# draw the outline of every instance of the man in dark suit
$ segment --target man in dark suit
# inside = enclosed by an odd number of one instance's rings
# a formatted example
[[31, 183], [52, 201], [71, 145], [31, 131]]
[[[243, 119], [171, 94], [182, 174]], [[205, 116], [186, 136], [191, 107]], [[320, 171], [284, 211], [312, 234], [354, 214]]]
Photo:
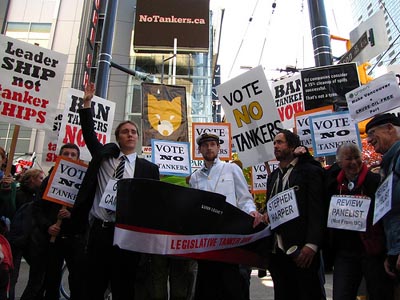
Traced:
[[[146, 178], [159, 180], [159, 171], [156, 165], [144, 159], [138, 158], [136, 152], [136, 145], [139, 138], [138, 126], [133, 121], [125, 121], [119, 124], [115, 131], [116, 140], [118, 144], [110, 143], [103, 145], [98, 141], [94, 129], [94, 124], [91, 106], [91, 100], [95, 92], [94, 84], [90, 83], [86, 86], [83, 101], [83, 108], [79, 110], [80, 119], [83, 136], [92, 158], [84, 178], [73, 209], [71, 219], [74, 224], [84, 230], [85, 224], [89, 222], [89, 232], [87, 249], [88, 265], [88, 299], [103, 300], [105, 292], [110, 283], [113, 299], [134, 299], [134, 291], [136, 271], [141, 254], [121, 249], [113, 245], [115, 221], [115, 207], [106, 206], [105, 195], [119, 178]], [[120, 166], [123, 168], [121, 173], [122, 177], [119, 176]]]
[[[282, 130], [274, 137], [274, 151], [276, 158], [279, 162], [279, 167], [268, 176], [267, 185], [267, 201], [268, 219], [271, 223], [274, 235], [274, 246], [269, 268], [274, 284], [274, 294], [276, 300], [287, 300], [291, 299], [308, 300], [320, 300], [324, 296], [318, 274], [320, 263], [319, 249], [323, 236], [324, 221], [323, 202], [323, 170], [320, 164], [308, 153], [295, 157], [294, 151], [300, 144], [299, 136], [288, 130]], [[293, 255], [288, 255], [293, 251]]]

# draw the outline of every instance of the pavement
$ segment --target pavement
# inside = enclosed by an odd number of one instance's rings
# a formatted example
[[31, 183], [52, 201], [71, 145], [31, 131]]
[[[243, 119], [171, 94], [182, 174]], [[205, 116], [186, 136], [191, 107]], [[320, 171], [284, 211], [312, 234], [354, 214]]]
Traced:
[[[262, 278], [258, 278], [258, 270], [253, 270], [251, 275], [250, 292], [250, 296], [251, 300], [274, 300], [273, 285], [272, 280], [270, 276], [266, 276]], [[29, 267], [24, 260], [21, 264], [21, 268], [18, 282], [16, 288], [16, 300], [19, 300], [27, 281], [29, 271]], [[327, 300], [332, 300], [332, 274], [330, 273], [325, 276], [326, 279], [325, 288], [327, 296]], [[65, 300], [62, 297], [61, 300]]]

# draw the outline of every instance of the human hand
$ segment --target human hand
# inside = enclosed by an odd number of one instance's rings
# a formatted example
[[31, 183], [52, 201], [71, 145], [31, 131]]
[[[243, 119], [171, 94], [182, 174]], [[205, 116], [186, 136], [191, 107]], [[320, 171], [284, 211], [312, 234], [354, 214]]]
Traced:
[[60, 232], [60, 226], [56, 224], [51, 225], [48, 229], [48, 231], [49, 235], [53, 236], [57, 236]]
[[254, 228], [262, 222], [263, 222], [263, 215], [256, 211], [252, 211], [251, 213], [250, 211], [250, 216], [251, 214], [254, 218], [253, 224], [253, 228]]
[[83, 107], [86, 108], [92, 107], [91, 106], [91, 101], [94, 95], [95, 91], [95, 87], [94, 83], [90, 82], [88, 82], [86, 86], [85, 85], [83, 100]]
[[299, 146], [295, 148], [294, 151], [294, 156], [300, 156], [307, 153], [307, 149], [303, 146]]
[[384, 268], [386, 272], [391, 278], [395, 278], [396, 276], [394, 272], [392, 272], [392, 268], [391, 268], [387, 257], [384, 262]]
[[314, 256], [316, 252], [310, 248], [304, 245], [300, 251], [300, 253], [296, 258], [295, 256], [294, 261], [298, 267], [302, 268], [306, 268], [310, 267], [311, 264]]
[[4, 176], [1, 181], [1, 189], [6, 190], [7, 190], [11, 189], [11, 185], [14, 181], [14, 178], [10, 175], [6, 175], [8, 176]]
[[63, 219], [72, 217], [71, 216], [71, 214], [69, 210], [65, 208], [61, 208], [59, 211], [58, 216], [57, 215], [58, 219]]

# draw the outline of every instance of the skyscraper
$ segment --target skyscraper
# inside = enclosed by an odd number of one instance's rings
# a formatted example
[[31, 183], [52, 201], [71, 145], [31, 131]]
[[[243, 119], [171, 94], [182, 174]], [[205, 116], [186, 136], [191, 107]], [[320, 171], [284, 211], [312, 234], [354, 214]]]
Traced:
[[358, 24], [368, 19], [379, 10], [384, 11], [385, 20], [385, 24], [387, 31], [389, 44], [389, 48], [387, 50], [370, 60], [371, 66], [368, 71], [372, 76], [377, 68], [396, 64], [400, 64], [400, 7], [398, 4], [398, 0], [351, 0], [352, 14], [354, 19]]

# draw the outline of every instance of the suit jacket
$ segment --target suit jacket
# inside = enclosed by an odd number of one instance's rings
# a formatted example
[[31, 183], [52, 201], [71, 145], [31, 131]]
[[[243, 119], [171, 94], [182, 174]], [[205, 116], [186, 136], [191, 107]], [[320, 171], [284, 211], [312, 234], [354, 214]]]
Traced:
[[[308, 243], [320, 246], [322, 242], [325, 225], [323, 193], [323, 169], [320, 164], [313, 159], [311, 155], [305, 155], [299, 158], [298, 162], [290, 173], [288, 181], [289, 187], [295, 187], [295, 193], [300, 216], [291, 220], [275, 228], [274, 231], [281, 236], [285, 251], [292, 246], [296, 245], [301, 247]], [[275, 169], [267, 179], [267, 203], [271, 196], [272, 188], [278, 177], [279, 169]]]
[[[83, 180], [74, 205], [72, 210], [71, 219], [75, 232], [82, 232], [85, 230], [88, 223], [89, 212], [93, 204], [96, 188], [98, 183], [97, 179], [97, 175], [103, 160], [112, 157], [117, 158], [120, 152], [118, 145], [114, 143], [101, 144], [98, 140], [94, 130], [94, 124], [92, 114], [92, 109], [88, 108], [79, 110], [80, 119], [83, 136], [86, 144], [92, 156], [92, 160], [89, 164], [87, 171]], [[159, 171], [158, 166], [142, 158], [137, 158], [136, 160], [134, 176], [136, 178], [146, 178], [159, 180]]]

